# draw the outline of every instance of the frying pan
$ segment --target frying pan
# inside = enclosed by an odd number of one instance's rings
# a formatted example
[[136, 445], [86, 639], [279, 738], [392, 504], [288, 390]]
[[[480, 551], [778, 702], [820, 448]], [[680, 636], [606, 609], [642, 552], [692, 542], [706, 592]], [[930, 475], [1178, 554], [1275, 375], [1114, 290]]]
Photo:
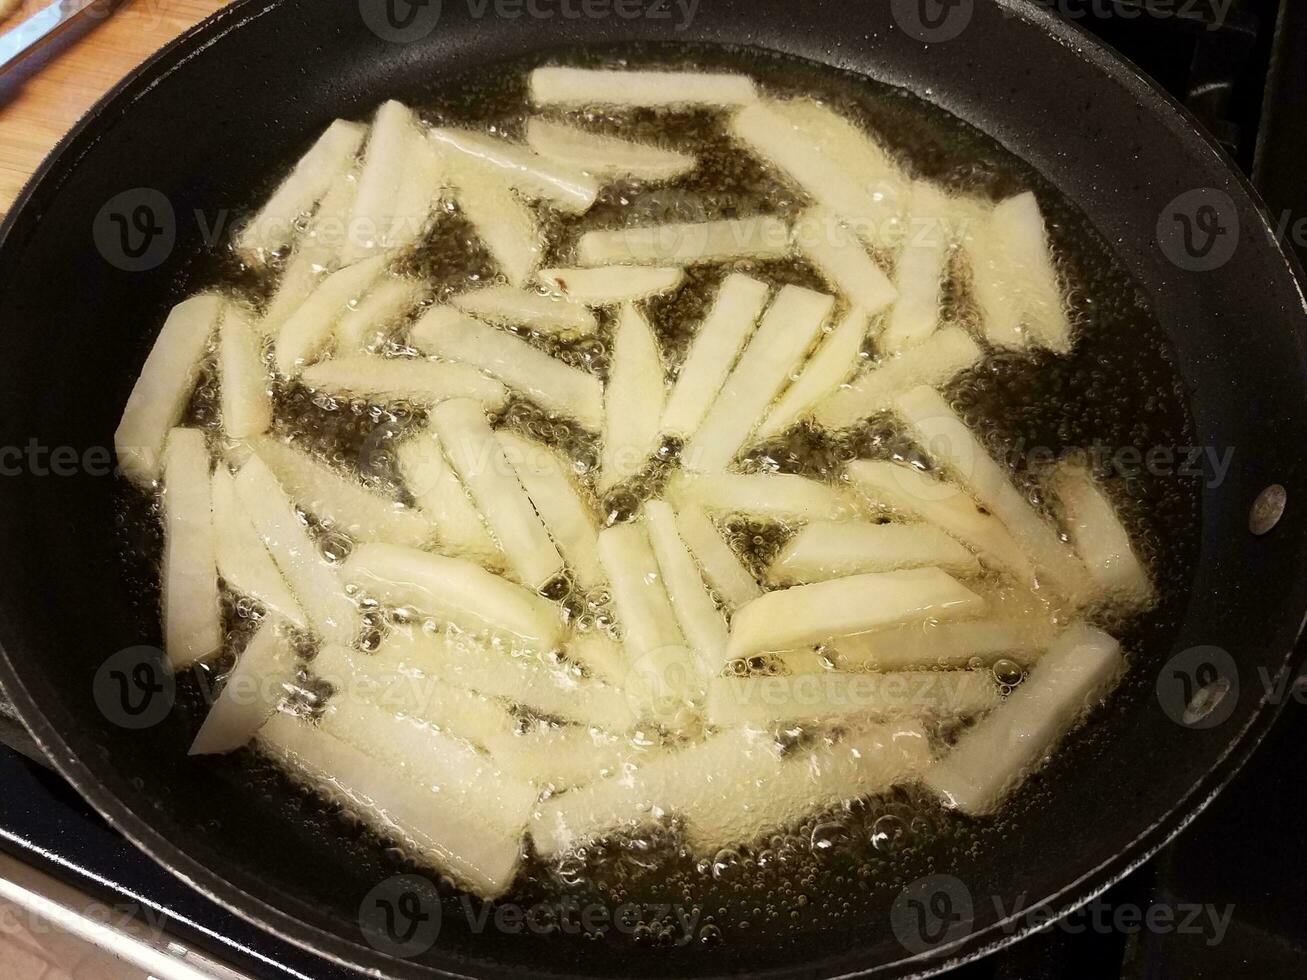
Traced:
[[[61, 773], [122, 832], [184, 880], [267, 930], [345, 964], [396, 976], [887, 976], [924, 975], [1003, 945], [1027, 932], [1032, 920], [1011, 913], [1015, 898], [1060, 914], [1100, 893], [1177, 833], [1232, 776], [1274, 719], [1276, 684], [1298, 665], [1295, 645], [1307, 607], [1307, 519], [1296, 498], [1305, 484], [1307, 417], [1303, 295], [1252, 191], [1184, 113], [1129, 66], [1042, 9], [1011, 0], [920, 9], [964, 11], [970, 22], [946, 40], [901, 2], [705, 0], [683, 31], [662, 17], [504, 18], [477, 15], [478, 4], [438, 3], [439, 26], [418, 42], [397, 44], [364, 25], [369, 4], [241, 0], [170, 45], [90, 113], [46, 161], [0, 230], [0, 447], [72, 447], [82, 464], [67, 476], [11, 464], [0, 484], [0, 681], [35, 737]], [[577, 46], [670, 41], [763, 48], [846, 69], [910, 90], [984, 132], [1046, 176], [1085, 215], [1144, 293], [1169, 343], [1194, 445], [1234, 450], [1228, 474], [1202, 483], [1200, 509], [1178, 553], [1188, 549], [1180, 598], [1140, 636], [1137, 666], [1092, 730], [1069, 739], [1019, 813], [936, 866], [965, 884], [973, 907], [965, 927], [921, 947], [895, 937], [890, 900], [798, 930], [758, 928], [748, 942], [663, 948], [473, 931], [448, 914], [433, 948], [408, 960], [378, 951], [359, 933], [359, 902], [375, 883], [403, 868], [290, 785], [231, 760], [199, 763], [185, 757], [191, 722], [178, 712], [139, 732], [113, 723], [97, 708], [92, 680], [109, 654], [158, 639], [156, 596], [121, 564], [124, 500], [86, 451], [112, 445], [112, 431], [159, 322], [211, 262], [211, 216], [247, 209], [268, 192], [274, 161], [288, 162], [334, 116], [364, 118], [385, 97], [417, 100], [472, 67]], [[106, 201], [138, 188], [154, 188], [173, 204], [177, 239], [169, 261], [143, 272], [120, 269], [96, 249], [93, 230]], [[1167, 230], [1196, 190], [1234, 243], [1218, 268], [1177, 256]], [[1269, 533], [1250, 533], [1250, 513], [1269, 485], [1285, 487], [1288, 507]], [[1199, 685], [1188, 715], [1176, 711], [1166, 678], [1187, 671]], [[887, 895], [920, 872], [909, 855]], [[1194, 667], [1214, 647], [1230, 655], [1221, 667]], [[1110, 382], [1131, 387], [1128, 357]]]

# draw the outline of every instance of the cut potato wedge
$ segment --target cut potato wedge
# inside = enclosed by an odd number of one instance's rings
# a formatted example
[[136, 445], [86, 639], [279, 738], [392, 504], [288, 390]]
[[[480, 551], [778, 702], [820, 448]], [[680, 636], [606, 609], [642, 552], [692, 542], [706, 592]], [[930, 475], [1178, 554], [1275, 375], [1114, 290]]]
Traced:
[[214, 473], [212, 487], [213, 523], [217, 569], [229, 588], [253, 597], [270, 610], [301, 629], [309, 629], [308, 621], [259, 534], [252, 525], [237, 496], [234, 479], [225, 466], [219, 465]]
[[868, 316], [877, 313], [894, 302], [897, 296], [897, 289], [868, 253], [860, 240], [832, 211], [814, 207], [796, 222], [793, 232], [796, 247], [812, 264], [826, 281], [847, 299], [850, 304], [864, 308]]
[[272, 407], [269, 378], [259, 339], [250, 321], [240, 309], [228, 303], [219, 330], [218, 369], [220, 384], [220, 402], [223, 430], [230, 439], [244, 439], [265, 433], [272, 424]]
[[184, 301], [171, 311], [142, 368], [127, 402], [114, 437], [120, 471], [138, 485], [148, 485], [159, 478], [165, 442], [171, 429], [179, 422], [192, 394], [211, 338], [223, 311], [224, 301], [216, 295], [203, 294]]
[[426, 296], [425, 287], [409, 279], [393, 278], [383, 280], [365, 294], [355, 307], [346, 311], [337, 323], [335, 331], [337, 356], [363, 353], [395, 331], [411, 311], [417, 308]]
[[864, 308], [855, 307], [825, 335], [816, 351], [790, 386], [772, 408], [754, 435], [755, 440], [767, 439], [778, 435], [808, 415], [816, 405], [847, 381], [861, 363], [861, 351], [868, 332], [868, 314]]
[[735, 458], [764, 419], [767, 409], [798, 371], [834, 306], [834, 297], [793, 286], [782, 288], [713, 404], [699, 429], [686, 445], [682, 454], [682, 466], [695, 472], [713, 472], [725, 469]]
[[800, 524], [815, 520], [839, 520], [858, 516], [859, 506], [855, 498], [844, 489], [798, 475], [773, 473], [743, 474], [722, 473], [706, 474], [677, 473], [668, 483], [667, 494], [682, 510], [691, 503], [717, 515], [742, 517], [755, 520]]
[[947, 273], [949, 254], [956, 232], [949, 219], [950, 205], [942, 190], [925, 181], [914, 181], [910, 198], [908, 227], [902, 249], [898, 254], [894, 283], [899, 295], [887, 318], [885, 329], [879, 339], [879, 348], [883, 354], [894, 354], [915, 346], [933, 335], [939, 326], [943, 288]]
[[478, 166], [472, 162], [450, 166], [457, 204], [491, 254], [509, 283], [518, 288], [526, 286], [542, 258], [544, 245], [538, 222], [530, 208], [515, 195], [507, 183], [488, 166]]
[[472, 365], [519, 391], [548, 410], [575, 420], [585, 427], [598, 430], [603, 424], [603, 388], [598, 378], [553, 358], [510, 333], [481, 323], [451, 308], [437, 307], [421, 318], [411, 331], [411, 344], [425, 353]]
[[768, 567], [767, 580], [776, 585], [806, 584], [856, 574], [922, 567], [938, 567], [952, 575], [963, 577], [979, 575], [981, 567], [976, 556], [940, 529], [926, 524], [874, 523], [858, 521], [817, 521], [806, 526], [787, 542]]
[[1048, 482], [1061, 522], [1076, 552], [1087, 568], [1098, 601], [1109, 601], [1131, 607], [1147, 606], [1153, 591], [1148, 573], [1132, 547], [1130, 537], [1105, 492], [1085, 466], [1069, 458], [1059, 464]]
[[594, 203], [598, 193], [598, 183], [581, 170], [543, 157], [526, 147], [469, 130], [449, 128], [436, 128], [430, 131], [430, 137], [439, 152], [448, 157], [472, 159], [479, 166], [491, 169], [515, 190], [528, 197], [545, 200], [563, 210], [579, 212], [589, 209]]
[[304, 303], [286, 319], [277, 335], [275, 365], [280, 374], [291, 378], [318, 357], [333, 338], [336, 323], [379, 281], [388, 258], [385, 254], [366, 259], [333, 273], [320, 283]]
[[467, 491], [448, 462], [434, 433], [429, 429], [397, 447], [396, 459], [400, 475], [418, 507], [434, 525], [438, 542], [443, 553], [472, 560], [497, 570], [504, 567], [504, 555]]
[[644, 517], [655, 558], [674, 612], [683, 634], [697, 655], [702, 672], [709, 676], [719, 671], [724, 663], [728, 634], [727, 624], [707, 587], [697, 564], [681, 537], [671, 505], [664, 501], [656, 500], [645, 503]]
[[578, 268], [552, 268], [539, 271], [537, 278], [546, 288], [573, 301], [591, 306], [608, 306], [645, 299], [674, 290], [684, 282], [685, 272], [679, 268], [609, 266], [588, 269]]
[[239, 657], [235, 667], [228, 675], [224, 686], [209, 711], [189, 751], [190, 755], [220, 754], [232, 752], [248, 744], [279, 705], [290, 688], [296, 682], [298, 667], [294, 649], [279, 629], [273, 617], [266, 617]]
[[330, 359], [310, 366], [301, 375], [301, 382], [310, 388], [352, 394], [385, 401], [411, 401], [419, 404], [434, 405], [453, 398], [472, 399], [492, 410], [502, 407], [507, 398], [507, 390], [503, 384], [485, 375], [471, 365], [405, 357], [383, 357], [366, 353]]
[[364, 152], [357, 188], [340, 254], [342, 262], [348, 265], [371, 256], [384, 247], [384, 240], [394, 220], [397, 193], [404, 184], [412, 136], [418, 129], [418, 121], [411, 109], [391, 99], [380, 106], [375, 115]]
[[565, 166], [603, 177], [623, 177], [646, 181], [658, 181], [674, 179], [692, 171], [697, 165], [697, 158], [690, 154], [589, 132], [569, 124], [536, 117], [527, 121], [526, 140], [535, 152]]
[[950, 622], [928, 621], [854, 636], [838, 641], [827, 651], [838, 667], [890, 671], [918, 668], [969, 667], [975, 660], [994, 661], [1001, 657], [1025, 666], [1035, 663], [1056, 637], [1054, 627], [1047, 617], [1009, 616]]
[[417, 121], [405, 135], [406, 140], [403, 177], [396, 189], [391, 205], [391, 217], [389, 227], [383, 230], [380, 246], [387, 250], [403, 249], [424, 238], [430, 228], [444, 193], [447, 175], [440, 158], [421, 123]]
[[642, 471], [660, 444], [660, 423], [666, 399], [665, 373], [658, 342], [648, 321], [633, 304], [625, 304], [614, 334], [611, 367], [605, 393], [603, 438], [598, 485], [601, 492], [605, 492]]
[[[310, 244], [307, 239], [285, 262], [275, 291], [268, 301], [262, 316], [254, 326], [263, 338], [275, 340], [281, 327], [310, 297], [326, 275], [328, 266], [334, 259], [328, 249]], [[324, 208], [330, 202], [324, 201]]]
[[523, 326], [544, 334], [579, 335], [592, 334], [597, 327], [597, 318], [587, 307], [564, 297], [560, 294], [550, 295], [505, 285], [492, 285], [461, 294], [451, 299], [451, 304], [466, 313], [484, 321], [505, 326]]
[[790, 228], [784, 221], [771, 217], [763, 217], [629, 227], [611, 230], [588, 232], [582, 236], [578, 248], [579, 262], [586, 267], [628, 263], [665, 266], [681, 266], [749, 259], [782, 258], [790, 252]]
[[705, 579], [710, 584], [729, 611], [734, 611], [762, 594], [761, 587], [702, 508], [695, 503], [681, 503], [676, 506], [677, 527], [682, 539], [702, 568]]
[[204, 433], [197, 429], [175, 428], [169, 432], [164, 450], [162, 503], [164, 544], [161, 580], [165, 648], [170, 666], [178, 670], [219, 652], [223, 637], [221, 623], [212, 514], [210, 460]]
[[756, 90], [752, 79], [744, 75], [725, 73], [584, 69], [552, 66], [535, 69], [530, 76], [530, 94], [534, 104], [576, 107], [603, 105], [621, 107], [676, 107], [687, 106], [732, 107], [756, 100]]
[[1118, 642], [1100, 631], [1078, 623], [1065, 631], [1001, 707], [961, 736], [956, 746], [926, 774], [923, 782], [950, 806], [972, 815], [986, 814], [997, 808], [1043, 760], [1062, 736], [1116, 685], [1125, 667]]
[[569, 660], [584, 667], [591, 675], [606, 684], [621, 688], [625, 687], [629, 672], [630, 664], [624, 645], [602, 629], [596, 628], [585, 632], [575, 631], [563, 650]]

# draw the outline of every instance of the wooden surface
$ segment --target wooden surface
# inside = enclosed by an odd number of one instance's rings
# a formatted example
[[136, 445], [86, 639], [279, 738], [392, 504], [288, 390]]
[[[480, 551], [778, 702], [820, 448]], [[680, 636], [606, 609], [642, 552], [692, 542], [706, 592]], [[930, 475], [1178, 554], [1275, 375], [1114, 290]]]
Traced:
[[[103, 19], [84, 37], [56, 55], [29, 78], [0, 107], [0, 214], [7, 210], [25, 182], [56, 142], [87, 110], [122, 77], [162, 45], [224, 5], [225, 0], [130, 0], [111, 16]], [[45, 6], [50, 0], [26, 0], [15, 19], [0, 25], [1, 32], [28, 12]]]

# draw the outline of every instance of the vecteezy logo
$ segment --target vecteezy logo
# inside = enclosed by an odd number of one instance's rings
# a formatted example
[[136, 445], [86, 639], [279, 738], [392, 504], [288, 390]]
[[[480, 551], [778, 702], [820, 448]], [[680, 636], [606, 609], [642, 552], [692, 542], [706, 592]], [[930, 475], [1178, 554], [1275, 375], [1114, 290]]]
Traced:
[[961, 880], [951, 875], [942, 874], [920, 878], [906, 886], [896, 898], [891, 909], [891, 928], [899, 942], [911, 953], [924, 953], [965, 937], [971, 932], [974, 921], [974, 908], [971, 893]]
[[1213, 188], [1201, 188], [1179, 195], [1163, 211], [1157, 223], [1157, 240], [1164, 254], [1176, 266], [1187, 271], [1206, 272], [1221, 268], [1232, 258], [1237, 248], [1239, 236], [1238, 212], [1232, 198], [1223, 191]]
[[443, 0], [359, 0], [360, 14], [367, 27], [382, 40], [397, 44], [407, 44], [422, 40], [431, 34], [440, 20]]
[[1157, 678], [1156, 691], [1159, 703], [1168, 717], [1187, 728], [1203, 729], [1217, 727], [1231, 716], [1238, 702], [1240, 685], [1237, 664], [1228, 652], [1216, 646], [1200, 646], [1181, 651], [1168, 661]]
[[938, 43], [957, 39], [970, 23], [974, 12], [974, 0], [892, 0], [891, 11], [895, 23], [906, 33], [923, 43]]
[[415, 958], [427, 952], [435, 945], [441, 926], [441, 899], [435, 885], [426, 878], [416, 875], [397, 875], [384, 881], [369, 892], [360, 906], [359, 917], [361, 929], [367, 942], [382, 953], [403, 958]]
[[93, 682], [93, 698], [104, 717], [118, 727], [130, 730], [143, 730], [157, 725], [167, 717], [175, 702], [175, 679], [165, 665], [162, 651], [152, 646], [138, 646], [121, 650], [104, 661], [97, 672]]
[[170, 256], [176, 243], [177, 227], [174, 209], [169, 199], [161, 192], [152, 188], [136, 188], [116, 194], [101, 208], [93, 222], [92, 234], [97, 248], [104, 259], [117, 268], [130, 272], [149, 271], [163, 264]]

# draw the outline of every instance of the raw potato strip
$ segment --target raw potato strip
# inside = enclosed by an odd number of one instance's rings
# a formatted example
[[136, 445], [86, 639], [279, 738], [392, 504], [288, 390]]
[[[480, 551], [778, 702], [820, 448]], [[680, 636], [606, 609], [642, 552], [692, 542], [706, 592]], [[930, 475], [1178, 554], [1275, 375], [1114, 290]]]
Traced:
[[381, 281], [363, 297], [354, 308], [347, 311], [338, 322], [335, 330], [337, 356], [364, 352], [382, 339], [422, 302], [426, 295], [425, 288], [412, 280], [397, 278]]
[[256, 456], [247, 461], [235, 479], [238, 499], [302, 608], [314, 632], [326, 641], [352, 644], [357, 632], [358, 608], [344, 589], [336, 568], [325, 560], [299, 517], [291, 500], [265, 463]]
[[601, 682], [621, 688], [625, 686], [628, 677], [630, 665], [623, 644], [601, 629], [596, 628], [586, 632], [575, 632], [567, 644], [564, 651], [569, 660], [582, 666]]
[[981, 568], [977, 557], [938, 528], [923, 524], [818, 521], [810, 524], [789, 540], [768, 567], [766, 580], [775, 585], [805, 584], [850, 575], [918, 567], [938, 567], [953, 575], [962, 577], [979, 575]]
[[894, 282], [898, 297], [888, 316], [879, 344], [882, 353], [895, 354], [914, 346], [934, 335], [939, 325], [942, 294], [954, 232], [949, 217], [949, 203], [942, 191], [926, 181], [915, 181], [912, 188], [905, 241], [897, 259]]
[[700, 506], [692, 503], [678, 505], [677, 510], [677, 526], [682, 539], [702, 567], [705, 578], [721, 598], [727, 609], [732, 612], [761, 595], [762, 589], [711, 520]]
[[170, 430], [179, 422], [192, 394], [211, 336], [223, 310], [223, 300], [216, 295], [204, 294], [184, 301], [171, 311], [143, 366], [125, 406], [114, 440], [120, 468], [132, 481], [147, 486], [159, 477], [164, 446]]
[[455, 399], [439, 404], [431, 414], [431, 428], [462, 483], [467, 488], [505, 555], [509, 567], [521, 582], [533, 590], [540, 590], [563, 573], [563, 560], [497, 439], [480, 403], [465, 399]]
[[869, 318], [866, 309], [855, 306], [825, 337], [799, 376], [775, 405], [755, 434], [755, 439], [759, 441], [778, 435], [809, 414], [813, 407], [847, 381], [859, 365], [862, 347], [867, 335]]
[[627, 227], [612, 230], [588, 232], [582, 236], [578, 248], [579, 262], [587, 267], [627, 263], [667, 266], [681, 266], [705, 263], [723, 263], [743, 259], [783, 258], [790, 252], [790, 228], [784, 221], [773, 217], [761, 216], [751, 218]]
[[453, 469], [445, 458], [437, 437], [428, 429], [424, 432], [406, 441], [397, 448], [396, 459], [401, 477], [417, 505], [433, 524], [442, 551], [457, 557], [466, 557], [496, 569], [503, 568], [504, 555]]
[[697, 654], [702, 671], [709, 676], [719, 672], [724, 663], [728, 634], [727, 624], [706, 586], [700, 570], [680, 535], [672, 507], [664, 501], [658, 500], [645, 503], [644, 515], [652, 548], [674, 612], [684, 635]]
[[433, 405], [452, 398], [468, 398], [476, 400], [488, 409], [501, 408], [508, 396], [505, 386], [469, 365], [414, 358], [358, 354], [324, 361], [306, 368], [301, 377], [302, 383], [308, 387], [394, 401], [409, 400], [426, 405]]
[[769, 592], [738, 610], [732, 618], [728, 659], [736, 659], [762, 652], [785, 651], [838, 638], [932, 618], [943, 620], [974, 616], [984, 611], [985, 600], [936, 567], [863, 574]]
[[828, 429], [841, 429], [856, 425], [876, 414], [891, 409], [896, 396], [918, 385], [944, 385], [956, 375], [977, 363], [982, 355], [980, 348], [965, 330], [956, 326], [939, 330], [920, 344], [872, 364], [848, 386], [835, 391], [816, 404], [812, 416], [818, 425]]
[[234, 478], [223, 464], [214, 471], [212, 487], [213, 519], [217, 570], [229, 587], [252, 597], [299, 628], [308, 629], [308, 621], [260, 536], [250, 521], [237, 497]]
[[753, 80], [743, 75], [728, 73], [605, 70], [561, 67], [542, 67], [533, 71], [530, 80], [531, 99], [537, 105], [556, 105], [576, 107], [600, 105], [623, 107], [666, 107], [689, 106], [730, 107], [749, 103], [758, 98]]
[[793, 232], [794, 240], [799, 249], [828, 283], [832, 285], [854, 305], [864, 307], [868, 315], [877, 313], [894, 302], [897, 296], [896, 288], [867, 252], [860, 240], [834, 214], [819, 207], [808, 212], [796, 222]]
[[516, 326], [521, 325], [544, 334], [584, 335], [593, 333], [598, 326], [595, 314], [583, 305], [558, 295], [546, 295], [536, 291], [507, 286], [492, 285], [453, 297], [450, 304], [466, 313], [485, 321], [499, 325]]
[[432, 223], [432, 215], [442, 195], [445, 181], [444, 168], [421, 123], [416, 120], [405, 137], [406, 141], [403, 176], [396, 190], [391, 207], [391, 220], [381, 239], [381, 246], [391, 250], [404, 248], [422, 238]]
[[1001, 521], [1032, 561], [1037, 576], [1044, 576], [1055, 589], [1071, 600], [1081, 598], [1088, 583], [1088, 573], [1083, 563], [1061, 540], [1052, 525], [1041, 516], [945, 400], [932, 388], [921, 386], [894, 400], [896, 409], [920, 445], [956, 475], [978, 501]]
[[190, 755], [217, 754], [232, 752], [248, 743], [277, 708], [290, 686], [296, 682], [298, 669], [295, 651], [279, 628], [274, 617], [266, 617], [241, 654], [234, 669], [228, 674], [224, 687], [209, 711], [189, 751]]
[[258, 745], [290, 773], [330, 799], [349, 798], [352, 811], [361, 815], [374, 829], [400, 843], [424, 862], [449, 874], [480, 897], [491, 900], [505, 893], [513, 883], [521, 858], [521, 836], [497, 833], [485, 826], [478, 812], [462, 808], [428, 788], [412, 782], [409, 773], [380, 765], [363, 752], [322, 732], [318, 727], [293, 715], [276, 713], [259, 732]]
[[453, 623], [463, 630], [507, 633], [519, 638], [536, 650], [547, 651], [559, 646], [563, 638], [562, 622], [553, 605], [532, 592], [491, 573], [469, 561], [391, 545], [367, 544], [358, 546], [344, 564], [343, 573], [347, 581], [385, 603], [396, 606], [411, 606], [424, 613]]
[[999, 706], [1001, 699], [996, 680], [990, 670], [968, 670], [946, 671], [924, 670], [883, 673], [861, 672], [831, 672], [781, 676], [716, 677], [711, 681], [708, 694], [707, 718], [711, 725], [724, 728], [750, 728], [768, 730], [787, 725], [806, 723], [832, 724], [860, 717], [923, 717], [960, 718], [978, 715]]
[[332, 339], [337, 321], [376, 284], [388, 260], [385, 254], [363, 260], [333, 273], [320, 283], [306, 301], [283, 323], [277, 336], [275, 365], [278, 372], [287, 377], [293, 377], [308, 363], [317, 358]]
[[660, 423], [666, 399], [665, 373], [658, 342], [648, 321], [633, 304], [628, 304], [623, 307], [613, 338], [610, 374], [605, 390], [604, 421], [598, 488], [603, 493], [642, 471], [660, 443]]
[[305, 214], [311, 211], [328, 192], [335, 178], [349, 172], [367, 133], [367, 126], [338, 119], [323, 133], [238, 237], [236, 245], [239, 250], [266, 254], [276, 252], [292, 242], [296, 236], [296, 222]]
[[798, 524], [816, 520], [838, 520], [858, 516], [858, 502], [843, 489], [797, 475], [773, 473], [743, 474], [724, 473], [704, 474], [676, 473], [669, 482], [667, 494], [683, 511], [688, 503], [697, 505], [710, 512], [726, 516], [734, 515], [756, 520]]
[[549, 411], [574, 419], [588, 429], [598, 430], [603, 424], [603, 388], [598, 378], [564, 363], [537, 349], [513, 334], [481, 323], [451, 308], [437, 307], [424, 316], [412, 329], [410, 339], [413, 346], [425, 353], [472, 365], [522, 393]]
[[834, 297], [787, 285], [781, 290], [713, 404], [701, 426], [682, 451], [682, 462], [686, 468], [700, 473], [724, 470], [734, 459], [763, 419], [768, 407], [800, 368], [808, 351], [819, 334], [835, 303]]
[[588, 269], [578, 268], [552, 268], [539, 271], [537, 278], [545, 287], [573, 301], [593, 306], [605, 306], [645, 299], [674, 290], [685, 281], [684, 269], [651, 267], [608, 266]]
[[1060, 463], [1049, 480], [1049, 488], [1057, 505], [1062, 525], [1078, 555], [1085, 564], [1100, 599], [1122, 600], [1134, 605], [1146, 605], [1151, 596], [1152, 588], [1148, 573], [1132, 548], [1129, 535], [1104, 491], [1084, 465], [1068, 458]]
[[836, 667], [893, 671], [917, 668], [968, 667], [978, 658], [989, 662], [1002, 657], [1029, 666], [1037, 661], [1056, 636], [1050, 619], [1016, 616], [939, 623], [930, 621], [869, 633], [840, 640], [826, 653], [833, 654]]
[[547, 159], [525, 147], [469, 130], [446, 128], [437, 128], [430, 131], [430, 137], [442, 154], [456, 158], [465, 157], [476, 161], [477, 165], [491, 169], [514, 189], [528, 197], [546, 200], [560, 209], [576, 212], [586, 211], [593, 205], [598, 194], [598, 183], [579, 169]]
[[197, 429], [175, 428], [169, 433], [164, 451], [162, 500], [164, 539], [162, 571], [163, 622], [168, 663], [175, 669], [185, 668], [218, 652], [223, 643], [213, 531], [210, 462], [204, 433]]
[[377, 110], [365, 150], [355, 198], [351, 210], [344, 243], [340, 251], [342, 261], [347, 265], [371, 255], [380, 249], [394, 219], [396, 197], [405, 180], [412, 134], [417, 130], [418, 122], [413, 112], [399, 102], [392, 100], [386, 102]]
[[698, 429], [760, 318], [767, 303], [769, 289], [766, 284], [743, 274], [733, 273], [725, 279], [706, 318], [698, 328], [667, 403], [661, 426], [664, 432], [685, 439], [691, 437]]
[[1126, 667], [1117, 641], [1103, 632], [1078, 623], [1065, 630], [1007, 701], [981, 722], [964, 733], [954, 748], [925, 775], [924, 784], [949, 805], [973, 816], [992, 812], [1041, 763], [1057, 742], [1090, 709], [1112, 690]]
[[223, 431], [231, 439], [243, 439], [265, 433], [272, 423], [272, 406], [269, 379], [259, 339], [247, 317], [233, 305], [229, 304], [224, 312], [219, 330], [218, 362], [220, 385], [220, 403]]
[[323, 522], [359, 541], [373, 541], [418, 546], [427, 543], [433, 535], [434, 528], [422, 515], [395, 500], [369, 489], [355, 475], [343, 473], [324, 461], [305, 451], [286, 444], [273, 437], [259, 437], [248, 441], [251, 448], [276, 476], [280, 484], [300, 507]]
[[532, 210], [516, 197], [509, 186], [497, 175], [485, 168], [468, 165], [452, 168], [456, 199], [461, 210], [493, 257], [510, 284], [517, 287], [525, 287], [543, 256], [544, 244], [538, 224]]
[[598, 526], [593, 510], [574, 481], [568, 463], [554, 449], [507, 430], [497, 430], [496, 437], [533, 504], [565, 559], [577, 585], [586, 590], [598, 588], [606, 580], [598, 556]]
[[536, 153], [560, 163], [593, 174], [608, 177], [626, 177], [649, 181], [672, 180], [691, 171], [698, 165], [694, 155], [589, 132], [574, 126], [537, 117], [527, 121], [526, 141]]

